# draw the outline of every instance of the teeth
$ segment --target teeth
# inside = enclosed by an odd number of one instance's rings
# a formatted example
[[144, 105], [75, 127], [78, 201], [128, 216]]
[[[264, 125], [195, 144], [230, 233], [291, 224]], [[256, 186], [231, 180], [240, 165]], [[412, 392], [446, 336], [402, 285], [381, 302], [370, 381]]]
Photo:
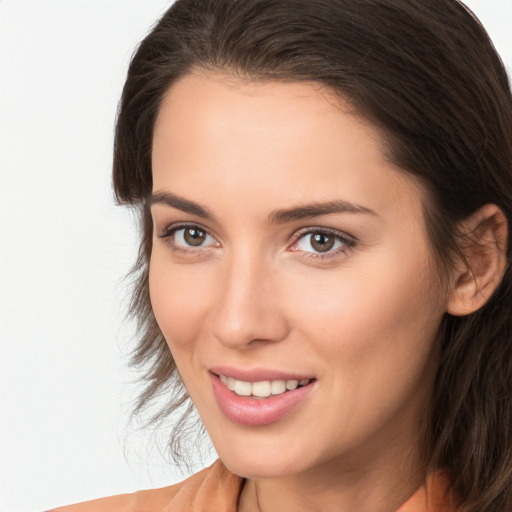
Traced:
[[257, 382], [252, 384], [252, 395], [259, 397], [267, 397], [271, 395], [271, 382], [269, 381], [263, 381], [261, 382]]
[[252, 385], [251, 383], [237, 380], [235, 382], [235, 390], [234, 388], [235, 393], [239, 395], [240, 396], [250, 396], [251, 394], [252, 389]]
[[289, 390], [293, 390], [297, 388], [299, 384], [300, 383], [296, 380], [290, 380], [286, 382], [286, 389]]
[[241, 396], [251, 396], [263, 398], [284, 393], [288, 390], [293, 390], [300, 386], [306, 386], [310, 381], [310, 379], [296, 380], [292, 379], [287, 381], [283, 380], [263, 381], [253, 383], [237, 380], [231, 377], [219, 375], [221, 382], [238, 395]]
[[272, 381], [270, 386], [271, 390], [271, 394], [274, 395], [284, 393], [286, 390], [286, 381], [282, 380], [274, 380], [276, 381]]
[[235, 390], [236, 382], [236, 381], [234, 378], [230, 377], [227, 380], [227, 385], [228, 389], [232, 390], [233, 391]]

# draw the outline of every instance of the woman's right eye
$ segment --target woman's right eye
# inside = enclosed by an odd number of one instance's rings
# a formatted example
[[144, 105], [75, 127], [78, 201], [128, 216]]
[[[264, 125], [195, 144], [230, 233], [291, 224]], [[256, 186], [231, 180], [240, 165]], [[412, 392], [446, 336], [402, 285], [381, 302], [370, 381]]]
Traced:
[[166, 229], [165, 232], [157, 236], [160, 238], [168, 242], [173, 248], [187, 250], [196, 248], [211, 247], [216, 247], [220, 244], [205, 229], [194, 225], [183, 225]]

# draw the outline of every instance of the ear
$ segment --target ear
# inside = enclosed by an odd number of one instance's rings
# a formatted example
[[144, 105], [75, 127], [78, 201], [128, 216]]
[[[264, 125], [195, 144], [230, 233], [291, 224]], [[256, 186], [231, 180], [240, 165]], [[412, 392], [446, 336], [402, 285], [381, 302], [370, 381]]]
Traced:
[[460, 244], [461, 255], [454, 269], [452, 284], [447, 307], [447, 313], [457, 316], [467, 315], [477, 310], [485, 304], [500, 284], [506, 267], [506, 254], [508, 230], [507, 221], [505, 216], [499, 207], [493, 204], [488, 204], [479, 209], [467, 219], [461, 223], [460, 229], [462, 236]]

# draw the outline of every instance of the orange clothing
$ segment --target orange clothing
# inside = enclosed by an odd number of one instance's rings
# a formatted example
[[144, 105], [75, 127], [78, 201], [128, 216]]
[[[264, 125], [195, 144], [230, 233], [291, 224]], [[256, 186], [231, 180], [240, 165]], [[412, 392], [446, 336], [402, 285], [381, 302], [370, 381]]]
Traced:
[[[241, 491], [245, 480], [232, 473], [218, 459], [213, 465], [193, 475], [181, 483], [158, 489], [141, 491], [133, 493], [95, 500], [56, 509], [49, 512], [236, 512]], [[449, 492], [447, 479], [440, 473], [429, 477], [426, 487], [422, 487], [396, 512], [457, 512], [453, 498]]]

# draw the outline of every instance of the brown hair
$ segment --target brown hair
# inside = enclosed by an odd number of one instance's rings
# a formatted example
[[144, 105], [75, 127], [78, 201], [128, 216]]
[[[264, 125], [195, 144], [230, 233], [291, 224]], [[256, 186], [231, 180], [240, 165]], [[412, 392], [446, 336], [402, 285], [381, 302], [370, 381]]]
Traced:
[[[118, 202], [139, 207], [142, 223], [141, 251], [134, 272], [137, 280], [132, 300], [132, 312], [138, 320], [140, 339], [131, 363], [144, 369], [145, 388], [135, 409], [142, 412], [168, 385], [174, 389], [171, 403], [153, 419], [160, 419], [188, 402], [173, 360], [152, 313], [148, 289], [148, 264], [151, 251], [152, 223], [145, 202], [152, 188], [151, 159], [153, 128], [161, 100], [174, 81], [198, 68], [262, 80], [313, 81], [323, 83], [349, 101], [357, 113], [375, 124], [382, 131], [391, 161], [404, 171], [420, 177], [430, 194], [425, 210], [428, 233], [441, 268], [446, 268], [459, 244], [457, 224], [486, 203], [498, 204], [512, 226], [512, 97], [506, 72], [483, 27], [463, 4], [455, 0], [177, 0], [139, 46], [131, 62], [118, 113], [114, 155], [114, 185]], [[443, 467], [451, 471], [453, 485], [465, 512], [502, 512], [512, 509], [512, 271], [509, 265], [498, 290], [481, 310], [464, 317], [445, 316], [442, 325], [441, 357], [425, 441], [428, 469]], [[173, 430], [174, 448], [183, 428], [183, 422]], [[510, 263], [512, 250], [509, 236], [506, 257]]]

